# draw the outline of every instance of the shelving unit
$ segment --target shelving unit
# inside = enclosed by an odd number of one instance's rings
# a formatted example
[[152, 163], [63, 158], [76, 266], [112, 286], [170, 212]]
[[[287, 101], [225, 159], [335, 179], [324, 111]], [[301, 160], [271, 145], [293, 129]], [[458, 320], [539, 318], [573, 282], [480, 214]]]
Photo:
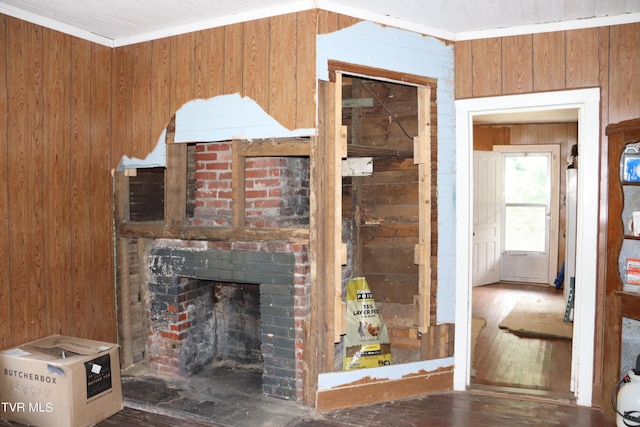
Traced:
[[[640, 182], [629, 182], [621, 180], [621, 159], [625, 150], [629, 145], [640, 141], [640, 118], [609, 125], [605, 131], [608, 138], [608, 170], [603, 172], [603, 178], [608, 178], [608, 209], [606, 259], [606, 279], [604, 308], [605, 330], [603, 345], [604, 362], [603, 367], [602, 402], [608, 402], [612, 391], [619, 380], [622, 337], [622, 318], [640, 320], [640, 294], [629, 291], [629, 287], [625, 285], [626, 276], [625, 271], [626, 254], [633, 254], [640, 259], [640, 237], [633, 236], [629, 228], [630, 211], [640, 211]], [[634, 196], [630, 197], [631, 192]]]

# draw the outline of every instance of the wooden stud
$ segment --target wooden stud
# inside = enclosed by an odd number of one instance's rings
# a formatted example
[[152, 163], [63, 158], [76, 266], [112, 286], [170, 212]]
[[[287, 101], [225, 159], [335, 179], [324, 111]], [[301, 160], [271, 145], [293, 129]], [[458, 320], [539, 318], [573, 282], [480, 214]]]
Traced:
[[430, 261], [431, 255], [431, 162], [431, 146], [430, 105], [431, 91], [429, 87], [419, 87], [418, 92], [418, 135], [414, 140], [414, 161], [419, 167], [419, 234], [418, 243], [415, 247], [414, 261], [419, 267], [419, 291], [418, 298], [414, 300], [416, 313], [415, 318], [418, 329], [421, 333], [427, 333], [430, 323], [430, 299], [431, 291], [430, 287], [431, 277]]
[[301, 157], [306, 157], [310, 156], [310, 141], [306, 138], [284, 138], [279, 139], [252, 141], [234, 141], [238, 151], [238, 155], [248, 157], [265, 157], [269, 156], [278, 157], [296, 156]]
[[305, 243], [309, 241], [310, 230], [299, 228], [257, 228], [235, 227], [214, 227], [175, 225], [168, 225], [161, 222], [130, 222], [126, 221], [117, 225], [116, 234], [122, 237], [157, 239], [163, 238], [168, 239], [224, 241], [283, 241], [295, 243]]
[[240, 152], [240, 146], [242, 145], [240, 141], [234, 140], [232, 146], [232, 219], [234, 227], [243, 227], [245, 224], [245, 190], [246, 186], [245, 181], [245, 157]]
[[[330, 155], [329, 159], [330, 177], [333, 181], [330, 197], [334, 199], [333, 210], [326, 213], [333, 217], [332, 255], [332, 275], [330, 279], [333, 286], [334, 335], [334, 343], [340, 342], [341, 335], [346, 333], [346, 315], [343, 317], [342, 286], [342, 276], [341, 271], [343, 247], [342, 238], [342, 159], [347, 157], [347, 126], [342, 126], [342, 74], [338, 74], [335, 85], [333, 110], [335, 135], [329, 149]], [[344, 258], [346, 262], [346, 250]]]
[[164, 218], [167, 225], [172, 225], [183, 224], [186, 218], [187, 192], [187, 144], [178, 144], [174, 143], [175, 127], [175, 115], [167, 127], [166, 146], [166, 158], [165, 193], [165, 202], [164, 206], [165, 212]]
[[[131, 366], [133, 362], [131, 322], [130, 299], [129, 256], [129, 238], [118, 236], [115, 247], [116, 271], [116, 282], [118, 290], [117, 296], [118, 300], [118, 322], [119, 328], [120, 362], [123, 367]], [[129, 219], [130, 208], [129, 201], [129, 176], [124, 172], [114, 172], [115, 205], [114, 210], [116, 225], [125, 222]]]

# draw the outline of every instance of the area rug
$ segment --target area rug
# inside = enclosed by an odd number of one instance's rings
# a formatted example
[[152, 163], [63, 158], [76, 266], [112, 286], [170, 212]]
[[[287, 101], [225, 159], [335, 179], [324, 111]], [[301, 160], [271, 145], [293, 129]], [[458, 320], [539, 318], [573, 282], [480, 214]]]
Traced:
[[572, 339], [573, 324], [569, 322], [564, 322], [564, 317], [566, 306], [563, 299], [548, 299], [532, 297], [520, 297], [511, 312], [500, 322], [499, 327], [520, 336], [538, 338]]
[[[471, 346], [471, 355], [475, 356], [475, 346], [476, 348], [478, 338], [482, 330], [485, 326], [487, 324], [487, 320], [483, 318], [477, 317], [472, 317]], [[473, 377], [477, 375], [476, 369], [472, 366], [471, 375]], [[472, 359], [472, 364], [473, 364], [475, 357]]]

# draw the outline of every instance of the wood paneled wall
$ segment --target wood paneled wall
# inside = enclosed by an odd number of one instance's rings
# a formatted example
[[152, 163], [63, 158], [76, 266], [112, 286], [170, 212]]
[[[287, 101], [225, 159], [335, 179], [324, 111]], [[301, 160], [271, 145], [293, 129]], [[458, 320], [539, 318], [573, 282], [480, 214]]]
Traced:
[[114, 342], [117, 338], [112, 221], [112, 170], [124, 155], [143, 158], [152, 151], [175, 110], [191, 99], [234, 93], [251, 97], [283, 125], [290, 128], [315, 127], [315, 34], [353, 25], [354, 19], [327, 12], [311, 11], [248, 22], [112, 49], [0, 14], [0, 200], [0, 350], [53, 332]]
[[[455, 53], [456, 99], [593, 87], [601, 88], [601, 168], [607, 168], [607, 156], [605, 128], [609, 124], [640, 117], [640, 75], [637, 71], [640, 66], [640, 23], [540, 34], [455, 42]], [[604, 262], [598, 266], [598, 286], [596, 324], [596, 355], [594, 375], [594, 394], [597, 404], [602, 378], [602, 366], [606, 361], [602, 351], [603, 322]], [[605, 236], [607, 217], [606, 200], [607, 182], [600, 182], [600, 206], [599, 259], [604, 260], [606, 255]]]
[[106, 48], [12, 18], [0, 15], [0, 148], [0, 304], [0, 349], [53, 333], [59, 333], [112, 341], [116, 335], [113, 282], [112, 221], [110, 122], [111, 93], [105, 82], [110, 81], [112, 51]]

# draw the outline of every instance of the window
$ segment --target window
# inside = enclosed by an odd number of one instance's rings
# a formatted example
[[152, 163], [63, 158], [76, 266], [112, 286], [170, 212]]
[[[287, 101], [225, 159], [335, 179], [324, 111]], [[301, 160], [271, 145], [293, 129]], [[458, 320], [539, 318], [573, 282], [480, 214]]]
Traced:
[[504, 154], [504, 252], [547, 252], [548, 221], [550, 208], [550, 155], [545, 153], [533, 153], [529, 154]]

